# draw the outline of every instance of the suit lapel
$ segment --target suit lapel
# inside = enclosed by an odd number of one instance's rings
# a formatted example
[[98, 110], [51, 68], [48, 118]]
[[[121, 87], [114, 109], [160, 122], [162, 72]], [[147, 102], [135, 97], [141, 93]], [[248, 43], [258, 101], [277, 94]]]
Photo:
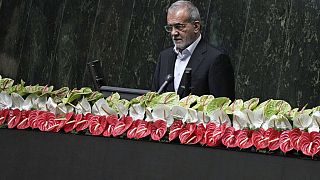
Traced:
[[[205, 41], [204, 42], [203, 38], [202, 38], [195, 49], [189, 61], [187, 66], [188, 68], [192, 68], [191, 75], [193, 79], [194, 77], [194, 75], [197, 70], [198, 70], [199, 66], [204, 58], [204, 53], [205, 53], [207, 49]], [[181, 80], [181, 82], [179, 86], [178, 91], [177, 93], [181, 96], [183, 96], [184, 92], [184, 90], [181, 86], [185, 85], [184, 84], [184, 74]]]

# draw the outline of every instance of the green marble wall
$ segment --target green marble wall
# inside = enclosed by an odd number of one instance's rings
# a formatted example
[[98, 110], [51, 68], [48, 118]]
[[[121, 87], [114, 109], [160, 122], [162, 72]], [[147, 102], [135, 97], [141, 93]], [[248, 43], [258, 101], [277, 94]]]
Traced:
[[[158, 54], [163, 49], [172, 44], [170, 38], [163, 28], [166, 22], [166, 10], [173, 1], [166, 0], [19, 0], [0, 0], [0, 75], [18, 80], [22, 78], [29, 84], [48, 84], [53, 85], [57, 88], [64, 86], [75, 87], [92, 86], [91, 79], [85, 63], [97, 59], [102, 61], [104, 74], [107, 85], [145, 89], [149, 89]], [[320, 0], [267, 1], [257, 0], [194, 0], [202, 15], [203, 27], [203, 36], [212, 44], [226, 49], [230, 54], [235, 71], [236, 83], [236, 94], [237, 98], [259, 97], [263, 100], [271, 98], [288, 100], [293, 106], [301, 107], [307, 103], [311, 106], [320, 105], [320, 47], [319, 43], [320, 35]]]

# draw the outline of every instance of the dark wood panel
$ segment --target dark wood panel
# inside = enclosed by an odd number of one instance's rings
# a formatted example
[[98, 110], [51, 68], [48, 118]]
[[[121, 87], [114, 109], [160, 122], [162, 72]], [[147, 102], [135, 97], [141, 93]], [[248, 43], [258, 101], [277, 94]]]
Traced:
[[[29, 84], [50, 84], [57, 87], [66, 86], [73, 87], [92, 86], [91, 78], [86, 66], [87, 62], [97, 59], [101, 60], [103, 65], [103, 72], [107, 85], [134, 88], [149, 89], [153, 72], [159, 52], [172, 44], [170, 37], [162, 28], [166, 23], [166, 10], [173, 0], [64, 0], [0, 0], [0, 74], [18, 80], [22, 78]], [[311, 0], [273, 1], [194, 0], [200, 11], [203, 24], [203, 37], [215, 46], [225, 49], [230, 54], [235, 71], [237, 97], [247, 99], [253, 97], [259, 97], [263, 100], [271, 98], [288, 100], [293, 106], [301, 107], [307, 103], [311, 106], [317, 106], [320, 101], [320, 53], [319, 49], [320, 25], [320, 2]]]
[[242, 152], [235, 150], [216, 147], [213, 148], [194, 145], [183, 145], [172, 143], [162, 143], [153, 141], [141, 140], [132, 140], [116, 138], [97, 137], [59, 133], [40, 132], [35, 130], [30, 130], [0, 129], [0, 142], [3, 146], [0, 149], [1, 159], [0, 163], [1, 173], [1, 179], [31, 179], [35, 180], [42, 179], [50, 180], [63, 179], [76, 179], [80, 180], [95, 179], [150, 179], [154, 180], [173, 179], [191, 180], [198, 179], [218, 179], [229, 180], [239, 179], [243, 180], [250, 179], [268, 180], [272, 179], [309, 180], [318, 180], [319, 176], [318, 169], [320, 165], [318, 161], [314, 160], [300, 159], [288, 156], [279, 156], [249, 152]]

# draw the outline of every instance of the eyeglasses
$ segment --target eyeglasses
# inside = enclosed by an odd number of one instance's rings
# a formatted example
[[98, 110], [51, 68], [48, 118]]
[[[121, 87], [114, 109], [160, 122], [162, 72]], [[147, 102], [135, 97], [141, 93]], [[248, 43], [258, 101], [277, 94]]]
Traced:
[[183, 24], [177, 23], [178, 24], [169, 25], [165, 25], [164, 27], [167, 32], [172, 32], [173, 28], [174, 28], [179, 31], [181, 31], [186, 27], [187, 23]]

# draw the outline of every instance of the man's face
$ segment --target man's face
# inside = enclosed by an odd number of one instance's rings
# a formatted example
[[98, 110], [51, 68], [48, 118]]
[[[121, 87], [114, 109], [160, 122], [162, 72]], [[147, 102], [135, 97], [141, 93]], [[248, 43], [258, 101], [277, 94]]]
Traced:
[[169, 12], [167, 16], [167, 25], [172, 26], [172, 31], [170, 32], [173, 42], [178, 50], [181, 51], [188, 47], [191, 44], [197, 39], [200, 27], [201, 26], [195, 23], [191, 23], [188, 21], [189, 19], [188, 13], [183, 9], [182, 9], [175, 12]]

